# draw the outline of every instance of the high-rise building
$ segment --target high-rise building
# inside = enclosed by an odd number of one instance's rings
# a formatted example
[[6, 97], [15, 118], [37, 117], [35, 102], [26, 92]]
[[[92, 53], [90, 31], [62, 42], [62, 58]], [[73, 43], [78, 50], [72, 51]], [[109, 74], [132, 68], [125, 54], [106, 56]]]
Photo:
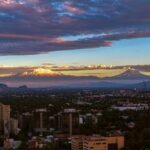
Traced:
[[96, 136], [78, 136], [72, 137], [71, 145], [72, 149], [73, 150], [122, 150], [120, 149], [124, 148], [124, 138], [123, 136], [107, 137], [102, 137], [98, 135], [94, 135]]
[[18, 125], [20, 129], [21, 127], [21, 129], [24, 133], [28, 134], [32, 132], [33, 132], [33, 114], [28, 112], [21, 114], [19, 120]]
[[62, 124], [62, 129], [64, 132], [64, 133], [68, 134], [69, 132], [69, 136], [73, 136], [71, 135], [76, 134], [79, 132], [79, 114], [77, 110], [73, 109], [65, 109], [63, 113], [62, 112], [62, 117], [61, 122], [62, 120], [61, 126]]
[[55, 115], [54, 114], [55, 120], [55, 129], [57, 130], [61, 130], [62, 128], [62, 113], [60, 112], [58, 113]]
[[0, 104], [0, 133], [1, 133], [5, 135], [9, 135], [10, 129], [10, 114], [11, 108], [10, 110], [10, 105], [5, 105], [1, 103]]
[[46, 114], [47, 110], [44, 108], [40, 109], [36, 109], [34, 113], [34, 124], [35, 132], [40, 133], [41, 137], [45, 131], [46, 132], [47, 132], [48, 126], [48, 121], [47, 112]]
[[17, 134], [18, 132], [18, 120], [14, 118], [11, 118], [10, 121], [10, 132], [13, 134]]

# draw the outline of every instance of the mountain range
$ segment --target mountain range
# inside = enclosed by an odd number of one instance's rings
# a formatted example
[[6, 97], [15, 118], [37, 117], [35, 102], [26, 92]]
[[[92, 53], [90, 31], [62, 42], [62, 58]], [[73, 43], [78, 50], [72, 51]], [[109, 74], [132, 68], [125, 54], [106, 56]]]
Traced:
[[96, 76], [77, 76], [65, 75], [59, 72], [55, 72], [50, 70], [44, 69], [38, 68], [40, 69], [36, 69], [21, 73], [5, 77], [0, 77], [0, 83], [4, 83], [10, 86], [16, 86], [26, 85], [30, 87], [95, 87], [108, 88], [113, 87], [111, 88], [124, 87], [143, 87], [143, 82], [147, 82], [149, 86], [150, 76], [146, 75], [142, 73], [138, 70], [133, 69], [129, 69], [122, 73], [118, 75], [110, 77], [100, 78]]

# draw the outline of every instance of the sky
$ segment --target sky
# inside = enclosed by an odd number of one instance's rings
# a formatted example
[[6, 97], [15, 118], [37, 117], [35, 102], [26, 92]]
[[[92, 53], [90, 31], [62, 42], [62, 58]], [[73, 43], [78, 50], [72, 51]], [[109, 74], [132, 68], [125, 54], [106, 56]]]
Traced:
[[[0, 0], [0, 76], [7, 76], [30, 71], [36, 69], [45, 69], [45, 73], [52, 71], [57, 71], [53, 68], [65, 69], [60, 72], [68, 75], [95, 75], [97, 71], [101, 73], [100, 77], [118, 74], [125, 70], [125, 68], [140, 68], [143, 71], [150, 72], [150, 66], [148, 70], [147, 68], [150, 64], [150, 4], [150, 0]], [[112, 66], [116, 67], [121, 66], [115, 70]], [[67, 72], [65, 68], [69, 68]], [[71, 68], [77, 68], [74, 70]]]
[[[150, 53], [150, 49], [149, 51], [150, 45], [150, 38], [137, 38], [139, 39], [125, 40], [118, 41], [113, 43], [111, 47], [96, 48], [88, 49], [79, 49], [75, 50], [63, 51], [49, 52], [45, 54], [32, 55], [6, 56], [0, 56], [1, 57], [0, 62], [0, 64], [5, 64], [9, 65], [12, 64], [16, 66], [21, 65], [25, 66], [26, 65], [38, 65], [46, 63], [48, 63], [60, 65], [94, 65], [98, 64], [113, 65], [113, 66], [120, 65], [137, 65], [150, 64], [150, 58], [149, 60]], [[138, 47], [137, 45], [138, 42]]]

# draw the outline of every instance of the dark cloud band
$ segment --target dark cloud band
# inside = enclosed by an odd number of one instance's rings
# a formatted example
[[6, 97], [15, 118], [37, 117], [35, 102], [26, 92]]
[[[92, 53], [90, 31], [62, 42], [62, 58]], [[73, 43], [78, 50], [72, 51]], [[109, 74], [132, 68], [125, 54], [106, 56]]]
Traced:
[[[125, 39], [136, 38], [150, 37], [150, 0], [106, 0], [87, 0], [37, 0], [0, 0], [0, 55], [26, 55], [37, 54], [54, 51], [82, 49], [100, 47], [106, 46], [110, 46], [113, 41]], [[68, 38], [71, 36], [72, 36], [74, 40]], [[93, 35], [95, 36], [88, 37], [88, 35]]]

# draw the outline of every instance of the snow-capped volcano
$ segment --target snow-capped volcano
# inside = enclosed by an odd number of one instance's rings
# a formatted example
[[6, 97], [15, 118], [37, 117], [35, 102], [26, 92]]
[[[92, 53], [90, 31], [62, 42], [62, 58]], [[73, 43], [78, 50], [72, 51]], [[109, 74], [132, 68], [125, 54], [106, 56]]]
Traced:
[[138, 70], [134, 69], [129, 69], [124, 72], [118, 75], [111, 77], [109, 78], [114, 79], [126, 79], [130, 80], [130, 79], [134, 80], [135, 78], [135, 80], [139, 79], [137, 80], [144, 79], [150, 79], [150, 76], [146, 75], [145, 75]]
[[18, 74], [20, 76], [38, 76], [41, 77], [39, 76], [48, 77], [61, 76], [62, 74], [62, 73], [51, 71], [53, 70], [47, 69], [40, 68], [36, 69], [33, 70], [29, 71], [28, 71]]

